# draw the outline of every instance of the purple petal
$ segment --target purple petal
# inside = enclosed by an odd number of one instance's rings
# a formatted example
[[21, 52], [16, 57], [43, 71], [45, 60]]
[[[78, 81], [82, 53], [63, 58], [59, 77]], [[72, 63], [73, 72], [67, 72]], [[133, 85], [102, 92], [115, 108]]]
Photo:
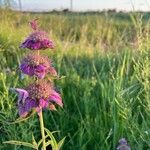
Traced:
[[36, 50], [41, 49], [41, 42], [40, 41], [34, 42], [34, 40], [30, 47], [27, 47], [33, 50]]
[[20, 48], [27, 48], [31, 47], [31, 40], [32, 39], [28, 38], [20, 45]]
[[28, 112], [26, 111], [24, 106], [19, 105], [18, 108], [19, 112], [19, 116], [24, 118], [25, 117], [28, 115]]
[[20, 48], [28, 48], [32, 50], [37, 50], [41, 48], [41, 42], [39, 41], [35, 41], [31, 38], [29, 37], [21, 44]]
[[49, 48], [53, 49], [55, 46], [52, 40], [44, 39], [42, 42], [43, 47], [48, 48]]
[[36, 101], [32, 99], [28, 98], [27, 97], [23, 103], [19, 102], [21, 103], [18, 104], [19, 114], [21, 117], [25, 117], [32, 109], [37, 107], [38, 105]]
[[20, 68], [23, 73], [29, 75], [29, 76], [33, 76], [34, 74], [34, 67], [30, 65], [30, 66], [27, 64], [24, 63], [20, 65]]
[[42, 65], [39, 65], [35, 67], [34, 72], [35, 76], [36, 76], [41, 79], [43, 79], [45, 77], [46, 71], [46, 67]]
[[12, 88], [12, 90], [18, 93], [18, 104], [19, 114], [21, 117], [25, 117], [28, 113], [26, 110], [25, 106], [24, 105], [25, 102], [27, 97], [28, 97], [29, 94], [28, 93], [26, 90], [17, 88]]
[[32, 37], [28, 37], [21, 45], [20, 48], [28, 48], [32, 50], [44, 49], [49, 48], [53, 49], [55, 46], [53, 42], [53, 41], [47, 39], [43, 39], [40, 41], [41, 40], [36, 40], [36, 42], [33, 38], [32, 40]]
[[13, 88], [11, 89], [18, 93], [18, 103], [23, 102], [24, 102], [27, 97], [29, 96], [29, 94], [26, 90], [17, 88]]
[[26, 111], [29, 111], [33, 108], [37, 107], [38, 105], [37, 101], [33, 99], [29, 98], [27, 98], [25, 102], [25, 105]]
[[53, 90], [49, 98], [51, 99], [49, 100], [56, 103], [60, 106], [63, 107], [62, 99], [59, 93], [58, 93], [54, 90]]

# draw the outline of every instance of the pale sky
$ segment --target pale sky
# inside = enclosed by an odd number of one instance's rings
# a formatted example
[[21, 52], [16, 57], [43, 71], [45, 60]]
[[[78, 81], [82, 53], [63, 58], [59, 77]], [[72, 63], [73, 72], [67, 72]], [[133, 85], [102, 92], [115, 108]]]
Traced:
[[[73, 1], [73, 10], [76, 11], [96, 10], [110, 9], [114, 9], [115, 8], [118, 10], [124, 10], [128, 11], [135, 10], [150, 11], [150, 0], [72, 0]], [[70, 8], [70, 0], [20, 0], [22, 3], [22, 8], [23, 10], [40, 11], [44, 11], [56, 9], [59, 10], [61, 9]], [[18, 3], [19, 0], [14, 0]]]

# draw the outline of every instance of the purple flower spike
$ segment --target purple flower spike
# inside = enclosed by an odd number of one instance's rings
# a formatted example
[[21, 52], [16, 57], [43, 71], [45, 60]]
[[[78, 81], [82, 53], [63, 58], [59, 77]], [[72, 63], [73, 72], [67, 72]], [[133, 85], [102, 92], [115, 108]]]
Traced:
[[30, 35], [29, 36], [21, 45], [20, 47], [23, 48], [27, 48], [33, 50], [40, 50], [44, 49], [43, 50], [48, 48], [53, 49], [55, 46], [54, 42], [51, 40], [50, 41], [46, 33], [42, 31], [36, 31]]
[[36, 54], [28, 54], [23, 60], [20, 66], [20, 70], [25, 74], [26, 74], [30, 76], [35, 76], [41, 79], [43, 79], [47, 73], [49, 73], [53, 76], [57, 76], [57, 74], [56, 70], [52, 66], [51, 62], [48, 58], [48, 57]]
[[[34, 109], [38, 114], [38, 115], [42, 114], [41, 111], [46, 108], [52, 110], [56, 110], [55, 104], [56, 106], [56, 104], [62, 107], [63, 107], [63, 103], [60, 94], [55, 91], [53, 85], [53, 79], [57, 78], [57, 73], [51, 62], [48, 57], [40, 55], [39, 50], [44, 50], [48, 48], [53, 49], [55, 46], [54, 41], [50, 40], [47, 33], [43, 31], [39, 30], [39, 28], [36, 21], [39, 19], [35, 19], [30, 22], [29, 23], [31, 27], [33, 32], [28, 36], [20, 46], [22, 48], [27, 48], [33, 51], [26, 56], [25, 57], [22, 61], [19, 67], [21, 71], [21, 75], [23, 74], [22, 73], [27, 75], [37, 77], [33, 79], [34, 83], [31, 84], [24, 89], [14, 88], [13, 89], [18, 95], [18, 109], [20, 117], [25, 117]], [[47, 74], [51, 75], [46, 77], [50, 82], [43, 80]], [[22, 80], [22, 75], [21, 78]]]
[[51, 101], [56, 103], [60, 106], [63, 107], [62, 99], [59, 93], [58, 93], [54, 90], [53, 90], [49, 98], [50, 100]]

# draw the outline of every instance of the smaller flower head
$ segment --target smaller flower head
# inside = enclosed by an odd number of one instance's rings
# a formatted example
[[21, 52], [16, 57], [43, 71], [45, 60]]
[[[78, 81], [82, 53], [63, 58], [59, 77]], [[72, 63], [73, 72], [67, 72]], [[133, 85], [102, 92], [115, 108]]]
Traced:
[[49, 73], [53, 76], [57, 76], [57, 72], [56, 71], [52, 65], [51, 61], [48, 58], [48, 57], [36, 54], [28, 54], [23, 60], [20, 66], [21, 71], [25, 74], [29, 75], [30, 76], [35, 76], [39, 78], [43, 79], [47, 73]]
[[54, 89], [54, 88], [51, 83], [47, 82], [44, 80], [39, 80], [41, 81], [36, 81], [36, 83], [33, 83], [29, 85], [26, 89], [20, 89], [18, 88], [14, 89], [18, 94], [18, 103], [19, 115], [22, 117], [26, 117], [29, 112], [34, 108], [38, 113], [44, 108], [49, 108], [51, 110], [56, 110], [55, 105], [53, 104], [57, 104], [62, 107], [63, 107], [62, 99], [59, 93], [57, 93]]
[[30, 22], [31, 27], [34, 31], [33, 33], [28, 36], [30, 37], [26, 37], [28, 38], [22, 43], [20, 47], [23, 48], [27, 48], [33, 50], [40, 50], [44, 49], [42, 50], [49, 48], [53, 49], [55, 46], [53, 41], [51, 40], [49, 40], [48, 35], [47, 36], [46, 32], [42, 31], [37, 31], [38, 27], [37, 29], [37, 25], [36, 21], [37, 19], [34, 20]]
[[121, 138], [119, 141], [119, 143], [117, 149], [118, 150], [131, 150], [131, 149], [128, 144], [125, 138]]
[[27, 48], [33, 50], [40, 50], [44, 49], [42, 50], [49, 48], [53, 49], [55, 46], [52, 40], [49, 40], [47, 34], [45, 32], [41, 31], [37, 31], [35, 32], [30, 35], [29, 36], [21, 45], [20, 47], [23, 48]]

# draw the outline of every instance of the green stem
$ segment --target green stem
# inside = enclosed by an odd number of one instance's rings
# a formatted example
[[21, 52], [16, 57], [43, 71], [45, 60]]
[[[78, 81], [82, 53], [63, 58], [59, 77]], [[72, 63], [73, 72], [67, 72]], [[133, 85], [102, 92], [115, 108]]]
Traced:
[[41, 131], [42, 138], [43, 144], [43, 150], [46, 150], [45, 138], [44, 125], [43, 118], [42, 109], [41, 112], [39, 114], [40, 123]]

